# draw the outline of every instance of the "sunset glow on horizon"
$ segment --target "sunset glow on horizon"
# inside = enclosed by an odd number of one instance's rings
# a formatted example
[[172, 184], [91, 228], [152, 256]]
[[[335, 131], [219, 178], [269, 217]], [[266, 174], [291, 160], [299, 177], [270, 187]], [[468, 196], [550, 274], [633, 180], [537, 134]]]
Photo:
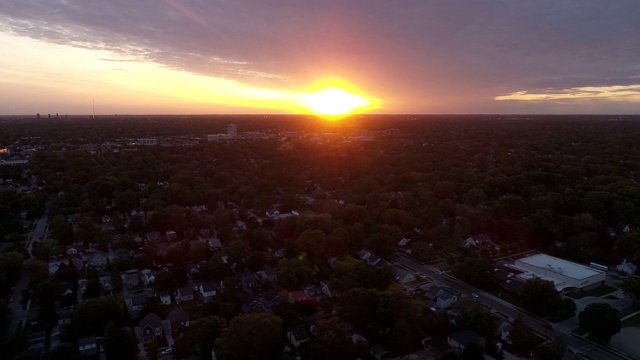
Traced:
[[[311, 0], [265, 2], [254, 0], [227, 2], [136, 1], [132, 2], [75, 2], [56, 0], [44, 2], [4, 2], [0, 8], [0, 102], [0, 114], [33, 114], [37, 113], [90, 114], [94, 100], [97, 114], [253, 114], [295, 113], [331, 116], [353, 113], [529, 113], [637, 113], [640, 102], [640, 57], [633, 46], [640, 24], [632, 15], [640, 12], [640, 2], [616, 7], [592, 0], [564, 6], [550, 0], [533, 3], [513, 2], [506, 6], [455, 1], [448, 2], [416, 1], [399, 8], [381, 0], [333, 1], [322, 6]], [[583, 20], [592, 16], [603, 20], [596, 26]], [[48, 14], [45, 22], [33, 14]]]

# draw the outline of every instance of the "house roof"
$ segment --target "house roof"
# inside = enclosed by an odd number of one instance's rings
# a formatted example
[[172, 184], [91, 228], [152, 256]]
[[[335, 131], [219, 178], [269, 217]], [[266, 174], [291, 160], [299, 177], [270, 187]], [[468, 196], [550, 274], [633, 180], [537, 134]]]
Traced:
[[299, 328], [292, 329], [290, 332], [293, 339], [298, 342], [304, 341], [309, 339], [310, 337], [309, 333], [306, 328], [302, 327], [297, 327]]
[[87, 337], [86, 337], [78, 339], [78, 346], [81, 347], [93, 344], [96, 344], [96, 337], [94, 336], [89, 336]]
[[203, 292], [208, 292], [217, 290], [216, 289], [216, 285], [214, 282], [210, 281], [208, 281], [201, 283], [201, 287]]
[[152, 327], [153, 328], [161, 328], [162, 326], [162, 322], [161, 318], [157, 315], [153, 313], [149, 313], [141, 320], [140, 321], [140, 327], [143, 328], [147, 326], [148, 325]]
[[172, 324], [173, 327], [175, 325], [173, 324], [178, 324], [184, 322], [189, 321], [189, 314], [184, 310], [182, 308], [176, 307], [168, 314], [168, 318]]
[[188, 286], [184, 286], [178, 289], [178, 292], [180, 296], [188, 296], [193, 295], [194, 290], [193, 289], [193, 288], [187, 285]]
[[471, 330], [466, 329], [455, 333], [450, 334], [448, 337], [465, 347], [473, 343], [478, 343], [484, 341], [484, 338], [475, 332]]

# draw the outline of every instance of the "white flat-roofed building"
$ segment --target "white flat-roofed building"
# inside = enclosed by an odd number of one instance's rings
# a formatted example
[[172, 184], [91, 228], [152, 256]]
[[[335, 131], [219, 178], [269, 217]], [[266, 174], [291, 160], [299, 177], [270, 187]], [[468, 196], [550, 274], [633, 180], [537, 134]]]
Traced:
[[517, 276], [524, 280], [535, 276], [547, 280], [552, 281], [558, 291], [570, 288], [582, 289], [596, 287], [603, 283], [606, 277], [606, 272], [595, 269], [590, 267], [565, 260], [544, 254], [539, 254], [515, 260], [514, 267], [525, 272]]

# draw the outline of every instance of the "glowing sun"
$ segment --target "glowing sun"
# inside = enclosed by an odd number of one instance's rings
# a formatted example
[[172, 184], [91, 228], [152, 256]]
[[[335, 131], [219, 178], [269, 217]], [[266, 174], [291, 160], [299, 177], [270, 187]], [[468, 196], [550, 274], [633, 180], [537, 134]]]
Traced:
[[356, 109], [365, 107], [370, 105], [370, 101], [364, 97], [335, 87], [331, 87], [303, 95], [304, 105], [314, 113], [318, 115], [327, 116], [331, 117], [345, 115], [352, 113]]

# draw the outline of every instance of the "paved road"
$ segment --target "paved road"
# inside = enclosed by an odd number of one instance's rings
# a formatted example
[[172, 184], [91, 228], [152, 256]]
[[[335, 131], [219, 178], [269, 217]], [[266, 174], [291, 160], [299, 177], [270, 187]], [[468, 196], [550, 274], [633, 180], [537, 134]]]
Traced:
[[[13, 294], [14, 302], [8, 304], [12, 311], [11, 322], [7, 329], [5, 337], [8, 339], [16, 336], [21, 321], [25, 321], [30, 316], [28, 307], [26, 311], [20, 302], [22, 298], [22, 291], [28, 288], [28, 280], [23, 267], [21, 278], [15, 286], [15, 289]], [[27, 237], [27, 242], [25, 246], [30, 258], [34, 257], [31, 250], [33, 242], [36, 241], [45, 236], [48, 220], [47, 213], [35, 222], [35, 223]]]
[[[612, 347], [598, 345], [584, 339], [576, 337], [571, 334], [570, 330], [562, 326], [556, 326], [528, 313], [501, 299], [481, 290], [433, 269], [431, 267], [415, 261], [401, 254], [397, 254], [393, 257], [398, 263], [408, 268], [417, 273], [426, 275], [438, 282], [447, 286], [461, 294], [469, 295], [473, 292], [478, 293], [480, 301], [490, 308], [508, 317], [515, 319], [519, 317], [535, 331], [549, 338], [559, 337], [563, 339], [569, 347], [577, 352], [595, 360], [633, 360], [634, 358]], [[544, 327], [551, 325], [552, 329]]]

